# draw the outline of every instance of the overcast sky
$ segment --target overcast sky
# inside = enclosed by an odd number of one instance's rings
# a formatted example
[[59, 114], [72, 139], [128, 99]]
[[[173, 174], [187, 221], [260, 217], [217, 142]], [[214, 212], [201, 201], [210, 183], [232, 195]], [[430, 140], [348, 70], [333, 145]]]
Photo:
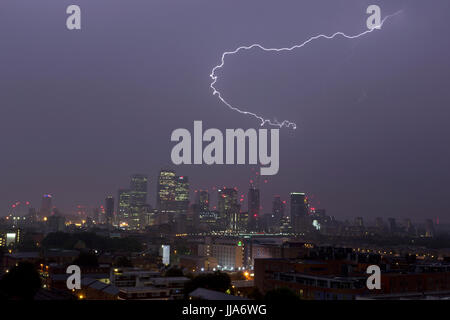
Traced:
[[[57, 207], [68, 213], [78, 204], [99, 206], [107, 194], [116, 195], [118, 187], [127, 187], [130, 173], [147, 173], [150, 178], [150, 204], [155, 205], [156, 179], [159, 168], [170, 166], [171, 132], [178, 127], [192, 130], [193, 120], [202, 120], [204, 128], [259, 128], [255, 119], [230, 111], [213, 96], [209, 86], [211, 69], [219, 63], [222, 52], [257, 42], [270, 47], [292, 46], [320, 33], [331, 34], [338, 31], [354, 35], [366, 30], [366, 9], [369, 4], [380, 4], [383, 16], [403, 9], [402, 14], [387, 21], [383, 28], [358, 39], [320, 40], [290, 53], [276, 54], [253, 50], [228, 58], [217, 85], [225, 97], [236, 106], [281, 120], [288, 119], [297, 123], [297, 130], [281, 129], [280, 172], [261, 185], [264, 212], [269, 212], [273, 195], [280, 194], [284, 200], [292, 190], [314, 195], [315, 207], [322, 207], [337, 218], [391, 216], [419, 219], [440, 217], [440, 221], [450, 221], [450, 57], [448, 0], [382, 1], [345, 0], [320, 1], [240, 0], [1, 0], [0, 8], [0, 215], [5, 215], [14, 201], [29, 201], [38, 208], [43, 193], [52, 193]], [[250, 166], [182, 166], [175, 168], [178, 173], [189, 176], [193, 189], [217, 186], [236, 186], [245, 193], [252, 175]], [[66, 9], [69, 4], [79, 4], [82, 10], [82, 31], [68, 31], [65, 26]]]

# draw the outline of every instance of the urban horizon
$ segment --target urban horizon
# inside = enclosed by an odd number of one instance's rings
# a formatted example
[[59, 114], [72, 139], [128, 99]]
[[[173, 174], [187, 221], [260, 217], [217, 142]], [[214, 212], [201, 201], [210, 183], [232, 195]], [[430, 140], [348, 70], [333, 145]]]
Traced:
[[[316, 200], [314, 194], [304, 190], [298, 190], [292, 191], [285, 195], [277, 193], [270, 195], [264, 194], [264, 186], [269, 182], [269, 178], [264, 176], [260, 176], [257, 170], [253, 169], [251, 171], [253, 175], [248, 181], [246, 189], [228, 185], [218, 185], [207, 188], [192, 188], [188, 175], [178, 176], [187, 179], [187, 205], [196, 204], [199, 191], [206, 191], [209, 197], [210, 209], [214, 211], [218, 210], [220, 194], [220, 189], [235, 189], [238, 195], [239, 207], [240, 212], [249, 212], [249, 194], [252, 188], [258, 189], [260, 206], [258, 212], [261, 217], [267, 214], [273, 214], [274, 209], [273, 205], [275, 198], [280, 198], [286, 208], [283, 212], [283, 216], [290, 217], [290, 195], [293, 193], [304, 193], [307, 197], [310, 210], [307, 214], [314, 214], [315, 210], [324, 211], [335, 219], [344, 222], [351, 224], [357, 219], [363, 219], [366, 226], [372, 226], [376, 225], [378, 219], [385, 219], [394, 218], [400, 223], [404, 223], [408, 221], [421, 225], [428, 220], [432, 220], [435, 225], [447, 225], [449, 222], [438, 217], [412, 218], [407, 215], [388, 216], [382, 214], [372, 219], [367, 217], [362, 214], [358, 215], [342, 215], [332, 214], [333, 211], [321, 205], [320, 201]], [[114, 192], [104, 193], [104, 197], [95, 204], [78, 203], [68, 210], [63, 207], [58, 205], [56, 193], [50, 192], [42, 194], [44, 199], [49, 195], [52, 199], [52, 209], [45, 215], [52, 215], [55, 209], [58, 214], [70, 217], [93, 217], [95, 210], [105, 211], [106, 203], [108, 198], [112, 197], [113, 204], [113, 212], [115, 219], [120, 219], [119, 199], [121, 190], [126, 190], [131, 189], [125, 184]], [[142, 176], [146, 178], [145, 199], [144, 204], [156, 213], [161, 211], [158, 201], [158, 181], [157, 176], [152, 179], [149, 175], [143, 174], [134, 174], [129, 177], [138, 176]], [[25, 216], [29, 213], [30, 209], [39, 212], [42, 208], [42, 198], [35, 202], [38, 205], [33, 205], [33, 201], [16, 201], [11, 204], [7, 213], [2, 217], [13, 216]], [[166, 169], [171, 166], [166, 166], [165, 169], [161, 169], [160, 172], [167, 170], [176, 173], [176, 169]], [[188, 212], [188, 207], [186, 207], [184, 214]], [[263, 202], [267, 203], [267, 206], [262, 206]], [[152, 198], [150, 190], [154, 191]], [[151, 188], [154, 183], [155, 188]]]

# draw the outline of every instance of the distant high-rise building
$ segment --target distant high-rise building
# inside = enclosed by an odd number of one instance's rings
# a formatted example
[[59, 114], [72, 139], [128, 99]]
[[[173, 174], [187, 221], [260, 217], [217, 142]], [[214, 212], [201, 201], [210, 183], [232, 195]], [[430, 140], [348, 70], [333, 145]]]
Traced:
[[175, 195], [175, 199], [177, 210], [178, 213], [182, 213], [186, 214], [188, 210], [189, 204], [189, 182], [188, 177], [184, 176], [177, 176], [176, 178]]
[[248, 230], [249, 218], [248, 212], [240, 212], [239, 215], [239, 220], [237, 224], [238, 226], [238, 231], [241, 232], [245, 232]]
[[42, 198], [40, 212], [39, 210], [39, 215], [42, 217], [47, 217], [51, 214], [52, 210], [52, 195], [50, 194], [44, 194]]
[[106, 224], [111, 225], [113, 224], [114, 218], [114, 199], [112, 196], [108, 196], [105, 200], [105, 212]]
[[128, 223], [128, 221], [130, 214], [130, 202], [131, 194], [129, 189], [119, 189], [118, 194], [118, 200], [117, 204], [118, 206], [117, 211], [119, 222], [119, 223], [124, 222]]
[[380, 229], [385, 227], [384, 226], [383, 218], [379, 217], [377, 217], [375, 221], [375, 226]]
[[308, 205], [307, 198], [305, 193], [294, 192], [290, 194], [290, 218], [292, 227], [294, 232], [300, 232], [305, 230], [308, 212]]
[[148, 226], [150, 226], [154, 224], [155, 217], [155, 213], [151, 206], [149, 204], [143, 205], [140, 210], [139, 217], [139, 227], [140, 229], [144, 229]]
[[221, 223], [222, 228], [234, 231], [238, 230], [239, 220], [240, 206], [238, 202], [238, 196], [236, 188], [224, 188], [218, 190], [218, 205], [219, 219]]
[[284, 216], [285, 208], [285, 202], [282, 201], [280, 196], [278, 195], [276, 195], [273, 200], [272, 207], [272, 213], [275, 217], [278, 221], [279, 220]]
[[161, 170], [158, 177], [157, 186], [157, 208], [162, 212], [176, 212], [177, 207], [175, 199], [176, 189], [177, 184], [176, 179], [176, 173], [172, 170]]
[[138, 207], [144, 206], [147, 202], [147, 186], [148, 180], [147, 176], [139, 174], [136, 174], [131, 176], [130, 188], [130, 196], [131, 194], [130, 202], [132, 206], [140, 206]]
[[202, 211], [209, 211], [209, 202], [210, 204], [209, 196], [209, 192], [204, 190], [200, 190], [196, 192], [196, 204], [199, 206], [199, 210]]
[[397, 227], [396, 220], [395, 218], [388, 218], [389, 228], [390, 232], [395, 232], [397, 231]]
[[55, 214], [48, 217], [47, 222], [46, 221], [49, 231], [52, 232], [60, 232], [64, 231], [65, 227], [65, 217], [62, 215], [56, 212], [55, 213]]
[[413, 234], [414, 232], [414, 227], [410, 218], [406, 218], [404, 221], [405, 231], [408, 233]]
[[31, 207], [30, 207], [28, 211], [28, 213], [26, 218], [28, 223], [33, 223], [37, 221], [38, 220], [38, 216], [35, 208]]
[[434, 228], [434, 224], [432, 219], [426, 219], [425, 224], [425, 236], [428, 237], [433, 237], [435, 232]]
[[362, 217], [356, 217], [355, 220], [355, 226], [359, 227], [363, 227], [364, 226], [363, 219]]
[[248, 227], [249, 231], [259, 231], [260, 213], [260, 191], [255, 184], [251, 183], [250, 186], [248, 193]]
[[99, 208], [94, 208], [92, 212], [94, 222], [97, 224], [101, 222], [99, 220], [100, 218], [100, 212]]
[[134, 228], [139, 227], [141, 219], [141, 214], [143, 210], [147, 203], [147, 186], [148, 180], [147, 176], [140, 174], [136, 174], [131, 176], [130, 189], [130, 215], [128, 220], [128, 225]]

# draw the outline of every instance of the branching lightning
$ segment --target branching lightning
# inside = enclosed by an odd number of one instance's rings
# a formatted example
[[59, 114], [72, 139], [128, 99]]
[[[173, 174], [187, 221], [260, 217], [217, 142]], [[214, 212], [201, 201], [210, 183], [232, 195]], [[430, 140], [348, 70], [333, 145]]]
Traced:
[[284, 127], [296, 129], [297, 125], [293, 122], [286, 120], [282, 121], [266, 119], [258, 114], [249, 111], [238, 109], [240, 108], [234, 106], [224, 98], [219, 90], [217, 90], [215, 86], [218, 80], [217, 72], [225, 66], [225, 59], [227, 56], [236, 54], [244, 50], [250, 50], [256, 48], [269, 52], [277, 52], [292, 51], [296, 49], [301, 48], [314, 41], [322, 38], [327, 39], [332, 39], [338, 36], [341, 36], [348, 39], [353, 39], [361, 37], [372, 32], [377, 29], [381, 29], [383, 25], [388, 19], [401, 13], [403, 11], [399, 11], [393, 14], [388, 15], [383, 19], [378, 27], [370, 29], [355, 35], [348, 35], [342, 32], [337, 32], [330, 35], [321, 34], [312, 37], [302, 43], [290, 47], [280, 48], [267, 48], [259, 44], [254, 44], [247, 46], [242, 46], [237, 48], [233, 51], [224, 52], [221, 57], [221, 63], [213, 68], [210, 76], [212, 80], [210, 87], [213, 91], [213, 95], [216, 95], [222, 103], [232, 110], [245, 115], [248, 115], [260, 120], [262, 126], [266, 124], [279, 127], [280, 128]]

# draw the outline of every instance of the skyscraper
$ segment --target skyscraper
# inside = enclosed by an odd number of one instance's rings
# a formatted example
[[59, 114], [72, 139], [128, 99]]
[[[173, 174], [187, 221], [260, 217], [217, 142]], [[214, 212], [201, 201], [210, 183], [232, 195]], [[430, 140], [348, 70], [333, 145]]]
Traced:
[[39, 212], [40, 218], [47, 217], [51, 214], [52, 208], [52, 195], [50, 194], [44, 194], [42, 198], [40, 211]]
[[108, 225], [112, 225], [114, 220], [114, 199], [112, 196], [108, 196], [105, 200], [105, 212], [106, 224]]
[[232, 231], [237, 231], [239, 226], [240, 210], [240, 205], [238, 202], [238, 196], [236, 188], [224, 188], [218, 190], [218, 210], [221, 227], [224, 229]]
[[175, 194], [176, 184], [177, 186], [175, 172], [172, 170], [168, 170], [164, 169], [160, 171], [157, 183], [157, 208], [162, 212], [175, 212], [176, 210]]
[[279, 220], [284, 216], [285, 207], [285, 203], [282, 201], [280, 196], [278, 195], [276, 195], [273, 200], [272, 207], [272, 212], [278, 221]]
[[275, 231], [279, 231], [279, 229], [281, 226], [281, 221], [285, 214], [285, 209], [286, 205], [285, 204], [286, 202], [281, 200], [281, 197], [278, 195], [276, 195], [273, 200], [272, 207], [273, 222], [274, 226], [273, 225]]
[[307, 197], [306, 197], [305, 193], [294, 192], [290, 194], [290, 210], [291, 224], [294, 232], [301, 232], [305, 230], [306, 225], [307, 221], [308, 207]]
[[94, 222], [97, 224], [101, 221], [99, 221], [100, 217], [100, 212], [99, 208], [93, 208], [92, 213]]
[[414, 227], [410, 218], [406, 218], [404, 222], [405, 227], [405, 231], [410, 234], [414, 234]]
[[[135, 228], [140, 226], [141, 216], [142, 213], [147, 206], [147, 192], [148, 180], [147, 176], [140, 174], [135, 174], [130, 177], [130, 189], [119, 189], [118, 193], [118, 197], [117, 212], [119, 221], [119, 225], [122, 223], [127, 223], [130, 228]], [[105, 215], [108, 215], [107, 211]]]
[[382, 217], [377, 217], [375, 221], [375, 226], [380, 229], [384, 228], [384, 224], [383, 219]]
[[425, 222], [425, 236], [428, 237], [433, 237], [435, 233], [435, 231], [434, 224], [432, 219], [426, 219]]
[[204, 190], [198, 190], [196, 194], [196, 203], [199, 207], [199, 209], [202, 213], [203, 212], [209, 211], [209, 192]]
[[143, 209], [146, 205], [147, 201], [147, 184], [148, 180], [147, 176], [140, 174], [136, 174], [131, 176], [130, 187], [130, 213], [128, 225], [134, 228], [140, 225], [141, 218], [141, 214]]
[[128, 189], [119, 189], [118, 194], [118, 205], [117, 212], [119, 220], [119, 224], [122, 222], [127, 222], [128, 224], [128, 220], [130, 212], [130, 190]]
[[139, 174], [136, 174], [131, 176], [130, 188], [131, 196], [130, 203], [131, 201], [132, 206], [142, 206], [146, 204], [147, 202], [147, 184], [148, 180], [147, 176]]
[[251, 183], [250, 186], [248, 194], [248, 227], [249, 231], [259, 231], [260, 225], [259, 227], [260, 217], [260, 191], [255, 184]]
[[355, 226], [360, 227], [364, 227], [364, 225], [363, 218], [361, 217], [356, 217], [354, 222]]
[[396, 219], [394, 218], [388, 218], [388, 220], [389, 228], [390, 232], [394, 233], [397, 232], [397, 228]]
[[178, 213], [182, 213], [186, 214], [188, 210], [189, 204], [189, 182], [188, 177], [184, 176], [177, 176], [176, 178], [175, 195], [175, 199], [177, 211]]
[[190, 226], [192, 231], [199, 231], [201, 228], [199, 224], [201, 222], [200, 217], [200, 216], [204, 216], [209, 213], [209, 195], [208, 191], [202, 190], [195, 190], [195, 201], [190, 206], [191, 222], [191, 226]]

